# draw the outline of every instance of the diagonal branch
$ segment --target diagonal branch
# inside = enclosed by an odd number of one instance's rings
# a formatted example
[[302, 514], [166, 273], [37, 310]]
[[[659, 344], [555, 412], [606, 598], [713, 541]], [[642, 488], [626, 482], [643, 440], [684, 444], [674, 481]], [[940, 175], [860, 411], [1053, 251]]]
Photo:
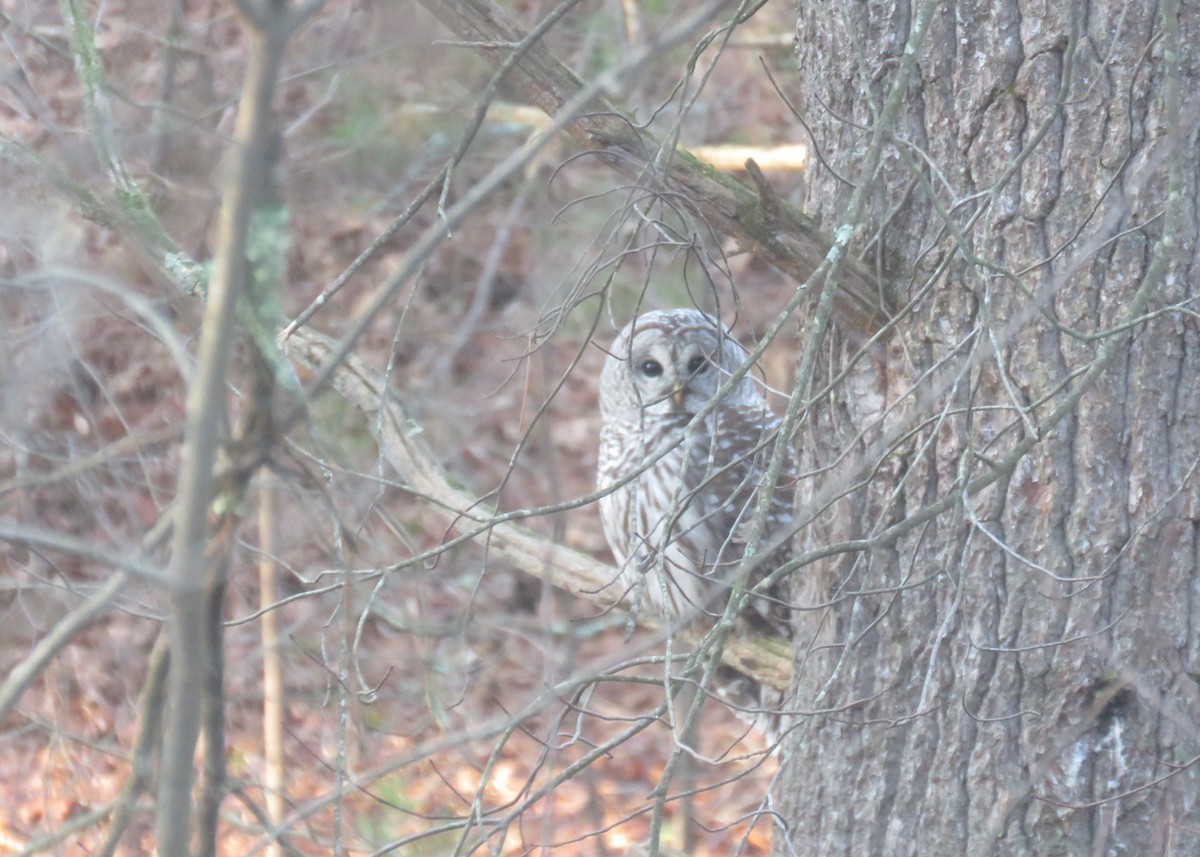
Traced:
[[[642, 183], [655, 174], [661, 190], [683, 196], [706, 221], [802, 284], [807, 281], [825, 260], [834, 241], [801, 212], [776, 197], [764, 199], [730, 175], [718, 171], [682, 149], [663, 157], [664, 144], [653, 133], [630, 122], [627, 115], [602, 97], [592, 100], [590, 111], [571, 117], [564, 129], [582, 145], [595, 152], [620, 173]], [[489, 0], [420, 0], [421, 4], [460, 39], [471, 44], [481, 58], [497, 69], [507, 60], [511, 46], [523, 41], [527, 34]], [[505, 83], [522, 98], [555, 118], [580, 92], [584, 83], [541, 42], [532, 45], [510, 71]], [[839, 273], [834, 309], [840, 325], [864, 335], [875, 334], [889, 319], [888, 302], [873, 277], [862, 263], [846, 263]]]
[[[613, 584], [617, 570], [584, 553], [553, 543], [509, 521], [480, 525], [476, 522], [482, 510], [474, 497], [454, 484], [424, 440], [421, 428], [389, 392], [383, 378], [352, 354], [335, 371], [333, 385], [339, 394], [370, 418], [382, 455], [414, 491], [428, 500], [430, 509], [437, 511], [460, 533], [485, 532], [490, 552], [508, 564], [605, 609], [622, 604], [623, 590]], [[781, 638], [735, 637], [724, 646], [723, 661], [762, 682], [786, 690], [790, 681], [792, 652], [790, 644]], [[303, 327], [288, 340], [288, 349], [293, 360], [315, 370], [325, 370], [337, 347], [334, 341]], [[696, 635], [670, 629], [687, 642], [695, 643]]]

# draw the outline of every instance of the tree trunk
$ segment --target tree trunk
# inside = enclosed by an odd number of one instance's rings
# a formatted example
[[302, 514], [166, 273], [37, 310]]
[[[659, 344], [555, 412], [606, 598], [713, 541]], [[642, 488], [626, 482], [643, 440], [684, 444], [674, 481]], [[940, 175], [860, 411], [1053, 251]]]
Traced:
[[[850, 341], [830, 341], [800, 445], [806, 472], [797, 555], [846, 540], [867, 540], [797, 571], [795, 711], [778, 787], [783, 826], [774, 839], [780, 854], [1192, 854], [1200, 851], [1200, 620], [1200, 476], [1200, 342], [1194, 304], [1197, 294], [1197, 129], [1200, 17], [1174, 6], [1100, 0], [1096, 3], [800, 4], [798, 28], [799, 73], [788, 94], [810, 128], [827, 166], [813, 161], [808, 205], [831, 233], [853, 212], [854, 184], [870, 188], [856, 234], [858, 251], [878, 266], [901, 311], [887, 345], [863, 356]], [[890, 128], [881, 126], [889, 91], [902, 85], [902, 107]], [[929, 20], [906, 82], [905, 44]], [[871, 141], [884, 133], [879, 169], [872, 174]]]

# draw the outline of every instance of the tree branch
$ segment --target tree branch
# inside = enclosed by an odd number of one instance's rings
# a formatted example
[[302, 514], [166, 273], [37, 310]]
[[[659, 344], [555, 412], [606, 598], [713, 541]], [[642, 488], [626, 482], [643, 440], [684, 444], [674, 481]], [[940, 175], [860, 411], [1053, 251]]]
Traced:
[[[564, 129], [582, 145], [600, 154], [605, 162], [622, 174], [642, 183], [656, 174], [662, 190], [682, 195], [709, 224], [736, 239], [743, 249], [756, 253], [802, 284], [820, 267], [834, 241], [796, 208], [781, 201], [777, 210], [732, 176], [718, 171], [682, 149], [662, 158], [663, 143], [652, 133], [633, 124], [624, 112], [598, 96], [591, 111], [571, 117]], [[460, 39], [473, 44], [480, 57], [498, 69], [508, 58], [505, 46], [522, 42], [527, 34], [489, 0], [419, 0], [424, 7]], [[554, 117], [584, 88], [581, 80], [542, 43], [533, 44], [509, 73], [506, 82], [520, 97]], [[868, 336], [878, 331], [889, 319], [888, 301], [864, 264], [849, 261], [840, 269], [835, 300], [835, 314], [840, 326]]]

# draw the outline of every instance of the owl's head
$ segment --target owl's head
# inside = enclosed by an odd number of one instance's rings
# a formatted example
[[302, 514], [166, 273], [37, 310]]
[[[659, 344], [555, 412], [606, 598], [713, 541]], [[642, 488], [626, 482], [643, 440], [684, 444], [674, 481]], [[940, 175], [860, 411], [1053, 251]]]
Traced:
[[[718, 389], [746, 360], [747, 352], [716, 319], [698, 310], [682, 308], [646, 313], [637, 317], [626, 326], [612, 343], [601, 377], [600, 406], [606, 420], [642, 412], [655, 415], [681, 414], [693, 415], [711, 401]], [[747, 374], [726, 396], [725, 401], [731, 404], [749, 404], [763, 401], [757, 382]]]

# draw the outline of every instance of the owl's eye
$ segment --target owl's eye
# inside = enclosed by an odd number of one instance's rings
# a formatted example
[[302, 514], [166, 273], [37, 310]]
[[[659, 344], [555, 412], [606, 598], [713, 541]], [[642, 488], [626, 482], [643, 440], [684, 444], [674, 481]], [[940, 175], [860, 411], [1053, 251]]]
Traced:
[[638, 367], [639, 372], [644, 376], [650, 378], [654, 378], [660, 376], [663, 371], [663, 367], [658, 361], [651, 359], [646, 359]]
[[689, 359], [687, 366], [688, 375], [693, 375], [703, 371], [709, 363], [703, 355], [695, 355]]

